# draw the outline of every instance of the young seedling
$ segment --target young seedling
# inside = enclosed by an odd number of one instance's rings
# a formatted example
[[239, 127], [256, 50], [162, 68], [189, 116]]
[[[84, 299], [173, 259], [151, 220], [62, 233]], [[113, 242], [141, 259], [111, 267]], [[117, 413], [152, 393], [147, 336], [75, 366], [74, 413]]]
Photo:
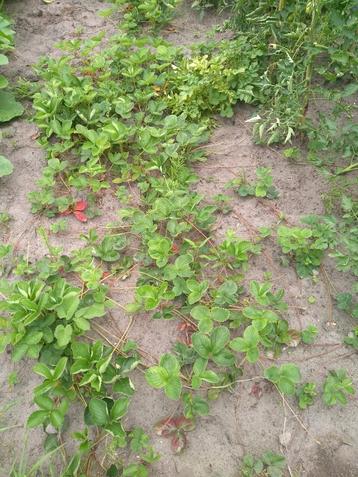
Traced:
[[328, 406], [332, 406], [338, 404], [342, 405], [346, 405], [348, 401], [347, 397], [354, 394], [355, 392], [352, 381], [348, 376], [345, 370], [341, 369], [336, 371], [330, 371], [324, 383], [323, 392], [323, 399], [324, 403]]

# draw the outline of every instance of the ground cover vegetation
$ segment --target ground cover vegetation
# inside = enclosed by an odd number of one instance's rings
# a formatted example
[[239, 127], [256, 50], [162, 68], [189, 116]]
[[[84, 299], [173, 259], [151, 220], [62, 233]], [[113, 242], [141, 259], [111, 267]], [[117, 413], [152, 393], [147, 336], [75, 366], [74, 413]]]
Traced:
[[[86, 41], [75, 38], [60, 42], [61, 58], [43, 58], [35, 68], [41, 82], [21, 85], [33, 101], [33, 118], [40, 131], [39, 141], [46, 152], [47, 162], [37, 188], [30, 196], [32, 212], [56, 219], [49, 230], [38, 230], [48, 249], [48, 255], [34, 262], [17, 255], [11, 244], [1, 245], [1, 259], [12, 259], [14, 280], [2, 280], [0, 351], [10, 348], [14, 361], [28, 357], [38, 361], [33, 370], [43, 381], [33, 391], [37, 409], [28, 418], [27, 427], [42, 426], [46, 434], [45, 449], [51, 456], [62, 447], [61, 438], [72, 408], [83, 407], [83, 427], [73, 434], [79, 448], [61, 469], [61, 477], [90, 476], [96, 450], [105, 440], [107, 457], [101, 464], [106, 476], [147, 476], [158, 457], [142, 428], [126, 429], [123, 422], [135, 391], [131, 376], [135, 369], [142, 371], [148, 384], [172, 400], [181, 402], [177, 412], [159, 422], [155, 432], [170, 439], [174, 453], [182, 451], [199, 418], [210, 413], [210, 402], [241, 382], [244, 363], [259, 364], [262, 379], [266, 379], [283, 398], [290, 397], [304, 410], [320, 397], [327, 406], [344, 405], [354, 392], [350, 376], [342, 369], [331, 369], [321, 388], [315, 383], [304, 383], [295, 361], [265, 368], [259, 358], [268, 353], [276, 358], [294, 339], [298, 346], [310, 346], [318, 331], [313, 324], [300, 331], [291, 329], [283, 290], [275, 288], [268, 273], [261, 282], [244, 278], [253, 256], [263, 253], [266, 240], [275, 240], [282, 251], [282, 260], [294, 265], [300, 278], [316, 276], [327, 250], [336, 261], [338, 270], [358, 276], [357, 200], [347, 187], [339, 188], [340, 179], [356, 169], [357, 139], [353, 105], [349, 100], [356, 89], [357, 60], [354, 39], [357, 22], [352, 1], [327, 1], [193, 2], [193, 8], [228, 8], [231, 16], [223, 27], [232, 30], [231, 39], [194, 45], [189, 53], [152, 33], [168, 23], [174, 14], [177, 0], [115, 1], [124, 14], [118, 33], [107, 39], [102, 33]], [[240, 238], [230, 229], [221, 241], [213, 237], [218, 214], [228, 205], [225, 195], [210, 203], [193, 190], [197, 178], [191, 165], [205, 159], [205, 147], [217, 114], [230, 118], [238, 101], [258, 106], [253, 133], [259, 143], [288, 143], [300, 134], [307, 138], [308, 159], [336, 179], [327, 200], [327, 216], [307, 216], [300, 227], [283, 223], [251, 240]], [[94, 319], [106, 316], [115, 306], [130, 314], [145, 313], [157, 320], [180, 320], [186, 338], [149, 367], [143, 363], [139, 346], [124, 336], [112, 347], [92, 337], [102, 329]], [[115, 190], [119, 205], [118, 218], [101, 234], [93, 228], [82, 236], [84, 246], [67, 254], [52, 243], [51, 234], [66, 231], [66, 215], [86, 223], [100, 213], [97, 204], [104, 188]], [[252, 184], [241, 176], [226, 185], [242, 197], [255, 196], [265, 201], [279, 196], [270, 169], [260, 167]], [[284, 457], [268, 452], [261, 457], [245, 456], [240, 473], [244, 476], [258, 475], [281, 476], [285, 467]], [[132, 304], [119, 304], [112, 298], [109, 278], [129, 273], [135, 267], [139, 273]], [[320, 94], [335, 102], [329, 116], [310, 118], [307, 113], [311, 99]], [[358, 318], [353, 290], [336, 296], [338, 307]], [[358, 347], [357, 328], [345, 340], [346, 346]], [[300, 151], [297, 146], [286, 148], [287, 160], [295, 160]], [[335, 134], [343, 115], [346, 120], [337, 141]]]
[[[23, 107], [15, 98], [13, 94], [8, 89], [8, 81], [5, 75], [0, 74], [0, 123], [7, 122], [23, 113]], [[3, 0], [0, 3], [0, 67], [8, 64], [9, 61], [6, 53], [12, 49], [14, 44], [14, 32], [11, 27], [11, 22], [3, 12]], [[0, 177], [6, 176], [12, 173], [13, 167], [10, 161], [4, 156], [0, 155]], [[0, 136], [0, 142], [1, 140], [1, 134]]]

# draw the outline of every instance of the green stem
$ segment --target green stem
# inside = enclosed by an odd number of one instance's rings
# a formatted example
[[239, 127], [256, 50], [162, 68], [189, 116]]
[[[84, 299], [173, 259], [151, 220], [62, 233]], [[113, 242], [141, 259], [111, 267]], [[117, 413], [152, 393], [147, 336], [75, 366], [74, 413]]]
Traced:
[[358, 162], [354, 163], [353, 163], [349, 166], [335, 173], [336, 176], [345, 174], [351, 172], [355, 170], [358, 170]]
[[286, 4], [286, 0], [279, 0], [278, 9], [278, 11], [282, 11], [285, 8]]

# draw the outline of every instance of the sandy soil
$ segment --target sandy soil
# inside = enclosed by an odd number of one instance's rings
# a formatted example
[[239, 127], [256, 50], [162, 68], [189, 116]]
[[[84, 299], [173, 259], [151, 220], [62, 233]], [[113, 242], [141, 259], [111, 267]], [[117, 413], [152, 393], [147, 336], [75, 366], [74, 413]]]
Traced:
[[[268, 450], [282, 452], [286, 457], [290, 469], [286, 475], [313, 477], [354, 477], [358, 475], [356, 452], [358, 441], [358, 397], [351, 398], [346, 408], [326, 409], [320, 399], [304, 413], [295, 409], [296, 417], [269, 384], [262, 381], [256, 383], [260, 388], [259, 396], [251, 391], [255, 381], [239, 384], [232, 393], [225, 393], [212, 406], [210, 415], [200, 420], [196, 428], [189, 436], [189, 446], [181, 456], [172, 456], [169, 441], [155, 436], [153, 426], [158, 420], [175, 411], [176, 404], [165, 399], [161, 392], [150, 389], [140, 373], [134, 377], [137, 389], [127, 421], [127, 427], [140, 424], [151, 436], [154, 447], [161, 455], [161, 460], [153, 466], [152, 477], [238, 477], [241, 458], [248, 453], [257, 455]], [[248, 178], [254, 178], [255, 167], [262, 165], [272, 167], [275, 185], [281, 194], [278, 200], [271, 202], [233, 197], [234, 210], [219, 219], [215, 235], [222, 237], [226, 229], [233, 228], [239, 235], [252, 237], [258, 227], [277, 223], [279, 211], [283, 212], [291, 223], [298, 224], [302, 214], [323, 212], [321, 196], [328, 186], [316, 171], [308, 165], [291, 163], [282, 157], [279, 150], [258, 147], [253, 144], [245, 120], [252, 113], [247, 107], [238, 107], [234, 120], [220, 121], [208, 148], [208, 162], [195, 167], [200, 179], [196, 189], [209, 198], [220, 192], [229, 194], [224, 185], [243, 171]], [[327, 260], [316, 284], [309, 280], [298, 280], [293, 269], [281, 267], [277, 249], [273, 243], [266, 248], [266, 253], [255, 259], [248, 277], [260, 279], [265, 271], [271, 271], [274, 283], [285, 289], [289, 310], [288, 317], [291, 328], [299, 329], [314, 323], [320, 331], [316, 346], [288, 349], [278, 362], [294, 361], [300, 366], [304, 381], [322, 382], [329, 369], [347, 368], [357, 386], [356, 355], [342, 346], [329, 346], [340, 341], [354, 327], [349, 318], [335, 309], [325, 271], [334, 287], [339, 291], [346, 290], [349, 277], [338, 274]], [[54, 51], [53, 46], [58, 40], [71, 37], [81, 28], [85, 37], [102, 30], [113, 31], [116, 23], [114, 18], [100, 18], [97, 13], [106, 5], [96, 0], [65, 0], [46, 5], [39, 0], [11, 1], [9, 11], [15, 20], [17, 48], [12, 57], [8, 73], [15, 81], [19, 76], [35, 79], [30, 67], [40, 56]], [[35, 230], [44, 221], [31, 215], [27, 194], [33, 190], [43, 164], [43, 153], [35, 141], [36, 128], [25, 117], [4, 128], [5, 137], [1, 145], [2, 151], [13, 162], [15, 169], [13, 175], [0, 180], [0, 209], [12, 215], [11, 227], [2, 231], [2, 239], [15, 244], [17, 251], [35, 258], [46, 252]], [[34, 362], [11, 363], [9, 355], [0, 356], [0, 427], [16, 426], [9, 431], [0, 433], [0, 477], [8, 477], [13, 459], [22, 451], [27, 434], [29, 460], [34, 461], [42, 452], [43, 433], [39, 429], [26, 433], [23, 426], [31, 409], [32, 390], [38, 381], [31, 371]], [[168, 350], [180, 336], [175, 321], [152, 321], [145, 315], [136, 317], [128, 335], [156, 358]], [[203, 20], [184, 5], [173, 25], [176, 29], [166, 34], [172, 42], [186, 45], [204, 37], [218, 19], [206, 15]], [[103, 321], [114, 341], [127, 326], [129, 319], [116, 309], [111, 320]], [[100, 227], [117, 217], [115, 202], [109, 192], [105, 198], [107, 206], [102, 216], [91, 222], [90, 227]], [[83, 225], [73, 221], [69, 232], [59, 240], [67, 251], [79, 244], [76, 238], [84, 229]], [[124, 303], [131, 302], [130, 287], [137, 277], [131, 276], [113, 298]], [[18, 372], [18, 384], [12, 387], [8, 384], [7, 375], [14, 371]], [[250, 377], [261, 373], [252, 367], [244, 374]], [[315, 304], [308, 304], [307, 296], [315, 296]], [[279, 443], [283, 433], [286, 438], [285, 446]], [[14, 404], [8, 411], [2, 412], [8, 403]]]

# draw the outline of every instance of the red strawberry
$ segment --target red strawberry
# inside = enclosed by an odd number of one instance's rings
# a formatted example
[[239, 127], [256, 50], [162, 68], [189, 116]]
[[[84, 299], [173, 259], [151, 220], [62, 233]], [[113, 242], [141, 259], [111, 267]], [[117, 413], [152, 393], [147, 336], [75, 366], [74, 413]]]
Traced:
[[78, 221], [83, 222], [87, 222], [88, 218], [87, 217], [83, 212], [76, 210], [73, 213], [73, 214]]
[[82, 211], [86, 210], [87, 206], [87, 202], [83, 200], [79, 200], [81, 201], [77, 201], [74, 206], [74, 211]]

